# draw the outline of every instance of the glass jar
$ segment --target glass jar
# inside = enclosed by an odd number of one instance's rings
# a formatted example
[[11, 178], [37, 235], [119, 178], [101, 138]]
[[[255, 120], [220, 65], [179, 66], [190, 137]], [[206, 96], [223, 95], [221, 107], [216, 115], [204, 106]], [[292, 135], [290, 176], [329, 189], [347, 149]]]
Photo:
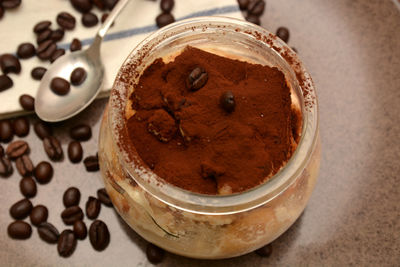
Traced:
[[[178, 22], [163, 28], [149, 36], [134, 49], [123, 64], [116, 78], [111, 94], [108, 106], [104, 114], [100, 132], [99, 155], [100, 166], [106, 189], [116, 209], [123, 219], [140, 235], [147, 240], [173, 253], [189, 257], [207, 259], [228, 258], [248, 253], [261, 247], [274, 240], [289, 228], [303, 211], [315, 185], [319, 168], [320, 150], [317, 101], [312, 80], [295, 53], [282, 41], [274, 35], [262, 28], [247, 22], [230, 18], [218, 17], [199, 17]], [[157, 58], [171, 59], [188, 45], [217, 54], [254, 63], [278, 67], [285, 75], [287, 83], [291, 89], [293, 102], [302, 113], [302, 126], [301, 137], [296, 150], [286, 165], [266, 183], [244, 192], [228, 195], [203, 195], [187, 191], [167, 183], [145, 166], [131, 144], [125, 126], [126, 121], [132, 114], [132, 110], [126, 108], [129, 104], [129, 97], [143, 70]]]

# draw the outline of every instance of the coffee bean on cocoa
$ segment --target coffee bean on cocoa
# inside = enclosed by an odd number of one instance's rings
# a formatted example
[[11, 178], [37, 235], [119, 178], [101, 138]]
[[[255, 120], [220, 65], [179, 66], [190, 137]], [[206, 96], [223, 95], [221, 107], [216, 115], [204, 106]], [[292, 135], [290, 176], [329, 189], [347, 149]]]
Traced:
[[0, 176], [6, 178], [4, 177], [9, 177], [13, 172], [13, 168], [11, 163], [9, 159], [5, 156], [0, 156]]
[[37, 192], [37, 187], [36, 183], [32, 177], [25, 177], [20, 180], [20, 185], [19, 183], [21, 193], [27, 198], [31, 198], [35, 196]]
[[74, 8], [78, 11], [82, 13], [85, 13], [90, 11], [92, 7], [92, 4], [90, 0], [70, 0], [71, 3]]
[[79, 205], [81, 195], [79, 189], [78, 189], [75, 187], [70, 187], [64, 192], [63, 199], [64, 206], [68, 208], [68, 207], [75, 206]]
[[289, 31], [286, 27], [279, 27], [277, 30], [276, 35], [282, 40], [287, 43], [289, 39], [290, 36]]
[[92, 220], [97, 218], [100, 212], [101, 208], [101, 204], [99, 200], [94, 197], [90, 196], [87, 201], [86, 204], [86, 215], [89, 219], [93, 219]]
[[81, 161], [82, 159], [83, 154], [83, 150], [81, 145], [80, 142], [76, 141], [71, 141], [68, 146], [68, 156], [71, 162], [73, 163], [77, 163]]
[[94, 249], [98, 251], [101, 251], [105, 249], [108, 245], [110, 241], [110, 234], [107, 226], [103, 221], [99, 220], [95, 220], [91, 225], [89, 229], [89, 236], [90, 242]]
[[80, 50], [82, 49], [82, 45], [80, 40], [76, 38], [74, 38], [71, 43], [70, 46], [70, 50], [71, 52]]
[[38, 227], [38, 233], [41, 239], [48, 243], [52, 244], [57, 243], [60, 234], [56, 227], [52, 224], [47, 222], [42, 222]]
[[56, 138], [53, 136], [48, 136], [50, 137], [46, 137], [43, 139], [43, 143], [44, 149], [46, 153], [51, 160], [56, 161], [61, 160], [63, 157], [63, 153], [61, 145], [57, 138]]
[[87, 235], [87, 228], [85, 223], [81, 220], [77, 221], [76, 221], [73, 226], [73, 231], [76, 237], [81, 240], [85, 239]]
[[112, 207], [113, 205], [109, 196], [105, 188], [104, 188], [97, 190], [97, 197], [100, 202], [105, 205], [109, 207]]
[[58, 25], [62, 28], [66, 30], [71, 30], [75, 28], [76, 20], [74, 16], [67, 12], [62, 12], [58, 14], [56, 20]]
[[23, 43], [19, 45], [17, 49], [17, 54], [19, 58], [25, 59], [30, 58], [35, 55], [36, 51], [34, 45], [31, 43]]
[[9, 120], [1, 120], [0, 123], [0, 141], [6, 143], [12, 140], [14, 135], [14, 133], [11, 121]]
[[55, 51], [57, 48], [56, 44], [51, 40], [47, 40], [45, 41], [39, 45], [36, 51], [39, 58], [39, 59], [44, 60], [48, 60]]
[[23, 221], [15, 221], [9, 225], [7, 231], [9, 236], [14, 239], [27, 239], [31, 236], [32, 232], [32, 230], [31, 226], [27, 223]]
[[248, 6], [250, 0], [237, 0], [240, 10], [246, 10]]
[[37, 40], [37, 44], [39, 45], [45, 41], [50, 40], [51, 34], [52, 34], [52, 30], [51, 29], [47, 29], [45, 30], [38, 35]]
[[247, 7], [248, 13], [251, 14], [259, 16], [263, 14], [265, 7], [265, 1], [263, 0], [254, 0], [250, 1]]
[[193, 69], [188, 76], [186, 82], [186, 86], [189, 90], [194, 91], [196, 91], [203, 87], [206, 84], [208, 80], [208, 73], [201, 67], [197, 67]]
[[170, 13], [160, 13], [156, 18], [156, 23], [159, 28], [161, 28], [165, 26], [174, 22], [175, 22], [175, 20], [174, 16]]
[[60, 256], [65, 257], [69, 257], [74, 251], [76, 247], [77, 243], [77, 241], [74, 234], [71, 230], [64, 230], [61, 234], [58, 239], [57, 249]]
[[25, 94], [24, 94], [19, 97], [19, 102], [22, 108], [27, 111], [33, 111], [34, 109], [34, 98], [32, 96]]
[[72, 206], [67, 208], [61, 213], [61, 217], [64, 223], [68, 225], [73, 225], [76, 221], [81, 220], [83, 219], [84, 215], [82, 209], [78, 206]]
[[270, 244], [267, 245], [260, 248], [255, 251], [256, 253], [257, 254], [262, 257], [269, 257], [272, 253], [272, 245]]
[[51, 179], [54, 173], [52, 165], [48, 162], [47, 161], [43, 161], [38, 164], [37, 165], [34, 170], [34, 176], [36, 179], [38, 183], [43, 184], [48, 183]]
[[260, 25], [261, 23], [260, 17], [256, 15], [250, 14], [248, 14], [245, 19], [250, 22], [257, 25]]
[[52, 32], [50, 36], [50, 39], [55, 42], [57, 42], [63, 39], [65, 32], [62, 28], [58, 28], [60, 29], [57, 29], [53, 31]]
[[161, 10], [166, 13], [170, 12], [173, 9], [175, 2], [174, 0], [161, 0], [160, 5]]
[[42, 121], [39, 121], [34, 124], [34, 130], [36, 134], [39, 138], [43, 140], [46, 137], [50, 137], [52, 134], [52, 129], [50, 125]]
[[51, 23], [50, 21], [42, 21], [38, 23], [34, 26], [33, 30], [35, 34], [36, 33], [37, 34], [42, 32], [50, 27]]
[[31, 77], [35, 80], [41, 80], [45, 73], [46, 73], [47, 69], [43, 67], [34, 67], [36, 68], [32, 69], [31, 73]]
[[50, 87], [53, 92], [58, 95], [66, 95], [70, 90], [70, 83], [66, 80], [62, 78], [58, 77], [56, 77], [51, 80]]
[[61, 48], [60, 48], [56, 50], [52, 55], [50, 59], [51, 64], [52, 63], [57, 60], [57, 59], [65, 54], [65, 50]]
[[21, 4], [21, 0], [2, 0], [1, 4], [3, 8], [8, 9], [12, 9], [17, 7]]
[[22, 199], [11, 206], [10, 210], [10, 214], [14, 219], [21, 220], [25, 218], [31, 213], [33, 206], [30, 200], [28, 199]]
[[148, 243], [146, 250], [146, 254], [147, 258], [151, 263], [155, 264], [159, 263], [163, 260], [165, 252], [163, 249], [151, 243]]
[[231, 91], [227, 91], [223, 93], [220, 98], [220, 104], [223, 109], [227, 112], [229, 113], [234, 111], [236, 105], [234, 96], [232, 92]]
[[74, 69], [72, 73], [71, 72], [70, 80], [72, 85], [77, 86], [78, 86], [84, 82], [87, 76], [86, 70], [81, 67], [77, 67], [79, 68]]
[[94, 172], [99, 170], [98, 156], [89, 156], [84, 159], [84, 163], [85, 167], [88, 172]]
[[13, 130], [15, 134], [19, 137], [23, 137], [27, 135], [28, 135], [30, 128], [29, 120], [25, 117], [19, 117], [13, 120]]
[[9, 76], [5, 75], [0, 75], [0, 92], [1, 92], [10, 88], [13, 86], [13, 82], [11, 78]]
[[36, 205], [32, 210], [30, 214], [30, 220], [33, 225], [37, 226], [44, 222], [46, 222], [48, 217], [48, 208], [42, 205]]
[[6, 152], [7, 156], [11, 159], [15, 159], [22, 156], [23, 155], [28, 153], [29, 151], [29, 147], [28, 143], [22, 140], [16, 140], [18, 141], [14, 141], [7, 146]]
[[14, 73], [18, 74], [19, 73], [21, 72], [21, 67], [19, 59], [15, 56], [11, 54], [3, 54], [0, 58], [0, 65], [3, 72], [3, 74]]
[[16, 161], [16, 167], [18, 171], [22, 177], [28, 176], [32, 174], [34, 170], [34, 167], [32, 162], [28, 155], [22, 155], [22, 156], [17, 158]]
[[98, 24], [99, 21], [97, 16], [93, 13], [91, 12], [89, 12], [84, 14], [83, 13], [81, 21], [84, 26], [87, 27], [92, 27]]
[[90, 126], [86, 124], [80, 124], [75, 126], [70, 129], [70, 137], [75, 140], [80, 141], [86, 141], [90, 139], [92, 135], [92, 132]]

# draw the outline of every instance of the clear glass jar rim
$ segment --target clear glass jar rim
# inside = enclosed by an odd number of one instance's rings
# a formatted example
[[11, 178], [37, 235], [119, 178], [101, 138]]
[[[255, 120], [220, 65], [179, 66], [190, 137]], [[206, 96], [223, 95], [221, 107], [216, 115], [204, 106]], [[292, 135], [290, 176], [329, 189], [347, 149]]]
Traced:
[[[193, 213], [204, 214], [231, 214], [255, 208], [272, 200], [292, 184], [300, 174], [302, 170], [307, 163], [315, 146], [318, 133], [318, 105], [313, 81], [296, 54], [282, 41], [273, 34], [258, 26], [242, 20], [225, 17], [215, 16], [211, 17], [198, 17], [179, 21], [162, 28], [150, 35], [137, 45], [124, 62], [118, 73], [114, 83], [109, 102], [108, 118], [114, 144], [117, 148], [117, 152], [123, 160], [121, 164], [138, 185], [154, 197], [170, 206]], [[297, 79], [303, 96], [301, 100], [303, 108], [303, 129], [301, 139], [295, 152], [285, 166], [267, 182], [259, 186], [244, 192], [228, 195], [205, 195], [187, 191], [164, 182], [148, 168], [137, 164], [140, 160], [138, 155], [132, 156], [132, 153], [123, 148], [127, 137], [125, 131], [125, 103], [129, 97], [128, 92], [132, 85], [131, 77], [126, 77], [128, 71], [132, 71], [135, 65], [143, 64], [145, 56], [159, 44], [173, 38], [175, 34], [180, 33], [194, 34], [207, 30], [221, 28], [234, 31], [238, 34], [244, 34], [262, 44], [267, 49], [272, 49], [280, 58], [288, 63]]]

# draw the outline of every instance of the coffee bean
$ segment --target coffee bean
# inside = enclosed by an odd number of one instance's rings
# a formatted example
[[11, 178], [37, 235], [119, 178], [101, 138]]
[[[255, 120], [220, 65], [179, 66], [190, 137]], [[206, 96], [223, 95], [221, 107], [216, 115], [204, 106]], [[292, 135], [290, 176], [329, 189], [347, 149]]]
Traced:
[[38, 33], [42, 32], [50, 27], [51, 23], [50, 21], [42, 21], [38, 23], [34, 26], [35, 27], [33, 29], [34, 33], [38, 34]]
[[0, 58], [0, 65], [3, 72], [3, 74], [14, 73], [18, 74], [19, 73], [21, 72], [21, 66], [19, 61], [18, 58], [11, 54], [3, 54]]
[[56, 138], [53, 136], [48, 136], [50, 137], [46, 137], [43, 139], [43, 143], [44, 149], [49, 158], [54, 161], [61, 160], [63, 156], [63, 153], [61, 145], [57, 138]]
[[97, 197], [100, 202], [105, 205], [109, 207], [112, 207], [113, 205], [107, 192], [105, 189], [106, 188], [102, 188], [97, 191]]
[[99, 220], [95, 220], [91, 225], [89, 229], [89, 236], [90, 242], [94, 249], [98, 251], [101, 251], [105, 249], [108, 245], [110, 241], [110, 234], [107, 226], [103, 221]]
[[72, 206], [67, 208], [61, 213], [61, 217], [64, 223], [68, 225], [73, 225], [76, 221], [81, 220], [83, 219], [84, 215], [82, 209], [78, 206]]
[[21, 58], [25, 59], [30, 58], [35, 55], [36, 52], [35, 49], [34, 45], [31, 43], [23, 43], [19, 45], [17, 49], [17, 54], [19, 58]]
[[0, 4], [0, 20], [2, 18], [4, 14], [4, 10], [2, 6]]
[[248, 14], [245, 19], [250, 22], [254, 24], [259, 25], [261, 24], [260, 17], [256, 15], [250, 14]]
[[23, 177], [31, 175], [34, 170], [34, 167], [32, 162], [28, 155], [24, 155], [22, 156], [17, 158], [16, 161], [16, 167], [21, 176]]
[[0, 159], [0, 176], [3, 177], [9, 177], [13, 172], [12, 164], [11, 163], [9, 159], [5, 156], [1, 156]]
[[279, 27], [277, 30], [276, 35], [282, 40], [287, 43], [289, 39], [290, 33], [289, 35], [289, 30], [285, 27]]
[[251, 0], [248, 5], [247, 7], [248, 13], [249, 14], [255, 15], [259, 16], [263, 14], [265, 7], [265, 1], [263, 0]]
[[94, 197], [90, 196], [87, 201], [86, 204], [86, 215], [89, 219], [93, 219], [92, 220], [97, 218], [100, 212], [101, 208], [101, 204], [99, 200]]
[[112, 10], [115, 6], [117, 4], [118, 0], [104, 0], [105, 5], [107, 9]]
[[237, 0], [240, 10], [246, 10], [248, 6], [249, 2], [249, 0]]
[[54, 173], [52, 165], [49, 162], [43, 161], [38, 164], [37, 165], [34, 170], [34, 176], [39, 183], [42, 184], [48, 183], [51, 179]]
[[12, 9], [17, 7], [21, 4], [21, 0], [2, 0], [1, 4], [3, 8], [8, 9]]
[[175, 2], [174, 0], [161, 0], [160, 5], [161, 10], [166, 13], [170, 12], [173, 9]]
[[85, 239], [87, 235], [87, 228], [85, 223], [81, 220], [77, 221], [76, 221], [73, 226], [73, 231], [76, 237], [81, 240]]
[[99, 21], [97, 16], [94, 13], [90, 12], [82, 15], [82, 19], [81, 20], [82, 24], [86, 27], [92, 27], [98, 24]]
[[69, 187], [65, 192], [63, 196], [63, 200], [64, 206], [68, 208], [68, 207], [75, 206], [79, 205], [81, 195], [79, 189], [78, 189], [75, 187]]
[[84, 163], [85, 167], [88, 172], [94, 172], [99, 170], [98, 156], [89, 156], [84, 159]]
[[14, 135], [13, 128], [11, 123], [10, 120], [1, 120], [0, 123], [0, 141], [7, 143], [7, 142], [11, 141]]
[[52, 129], [50, 125], [42, 121], [39, 121], [34, 124], [34, 130], [36, 134], [39, 138], [43, 140], [46, 137], [50, 137], [52, 134]]
[[227, 112], [229, 112], [229, 113], [234, 111], [236, 105], [234, 96], [232, 92], [231, 91], [227, 91], [223, 93], [220, 98], [220, 104], [223, 109]]
[[34, 67], [36, 68], [32, 69], [31, 73], [31, 77], [35, 80], [41, 80], [47, 70], [46, 68], [42, 67]]
[[102, 13], [101, 19], [101, 23], [104, 23], [108, 17], [110, 15], [108, 13], [104, 13], [103, 15]]
[[86, 141], [90, 139], [92, 135], [91, 129], [89, 125], [83, 124], [79, 124], [81, 125], [77, 125], [70, 129], [70, 137], [75, 140], [80, 141]]
[[21, 179], [20, 184], [19, 183], [21, 193], [27, 198], [31, 198], [35, 196], [37, 192], [37, 188], [36, 183], [33, 178], [29, 177], [23, 177], [25, 178]]
[[87, 76], [85, 69], [79, 67], [75, 69], [74, 70], [71, 74], [70, 79], [72, 85], [77, 86], [83, 83], [85, 80]]
[[29, 146], [27, 142], [21, 140], [17, 140], [9, 144], [6, 150], [6, 152], [7, 156], [11, 159], [15, 159], [29, 152]]
[[71, 162], [73, 163], [77, 163], [81, 161], [82, 159], [83, 154], [83, 150], [81, 144], [77, 141], [71, 141], [68, 146], [68, 156]]
[[270, 244], [267, 245], [260, 248], [255, 251], [256, 253], [257, 254], [262, 257], [269, 257], [271, 255], [272, 251], [272, 245]]
[[165, 26], [174, 22], [175, 22], [175, 19], [173, 15], [169, 13], [162, 13], [156, 17], [156, 23], [159, 28], [161, 28]]
[[193, 69], [189, 75], [186, 81], [186, 86], [189, 90], [194, 91], [196, 91], [203, 87], [207, 82], [208, 80], [208, 75], [206, 71], [202, 68], [201, 67], [197, 67]]
[[33, 111], [34, 109], [34, 98], [32, 96], [25, 94], [24, 94], [19, 97], [19, 102], [22, 108], [27, 111]]
[[0, 157], [3, 157], [5, 154], [5, 152], [3, 147], [0, 143]]
[[15, 134], [19, 137], [23, 137], [27, 135], [28, 135], [30, 128], [29, 120], [25, 117], [17, 117], [13, 122], [13, 129]]
[[45, 206], [41, 205], [36, 205], [32, 210], [30, 214], [30, 220], [33, 225], [37, 226], [44, 222], [46, 222], [48, 217], [48, 210]]
[[42, 60], [46, 60], [50, 58], [57, 48], [56, 44], [51, 40], [47, 40], [40, 44], [36, 51], [37, 52], [37, 56]]
[[52, 63], [57, 60], [57, 59], [65, 54], [65, 50], [61, 48], [60, 48], [56, 50], [52, 55], [50, 59], [51, 64]]
[[74, 234], [71, 230], [64, 230], [61, 234], [58, 239], [57, 249], [60, 256], [65, 257], [69, 257], [74, 251], [76, 247], [77, 243], [77, 241]]
[[58, 28], [60, 29], [57, 29], [53, 31], [52, 32], [50, 36], [50, 39], [55, 42], [57, 42], [63, 39], [65, 33], [63, 29], [62, 28]]
[[71, 43], [70, 46], [70, 50], [71, 52], [80, 50], [82, 49], [82, 45], [80, 40], [76, 38], [74, 38]]
[[52, 32], [52, 30], [51, 29], [47, 29], [45, 30], [38, 35], [37, 40], [37, 44], [39, 44], [39, 45], [45, 41], [49, 40], [51, 36]]
[[31, 235], [32, 234], [32, 230], [31, 226], [27, 223], [23, 221], [15, 221], [9, 225], [7, 230], [10, 237], [14, 239], [28, 239]]
[[11, 78], [9, 76], [5, 75], [0, 75], [0, 92], [1, 92], [10, 88], [13, 86], [13, 82]]
[[56, 77], [51, 80], [50, 87], [55, 94], [60, 95], [66, 95], [70, 90], [70, 85], [68, 81], [64, 79], [59, 77]]
[[20, 220], [25, 218], [31, 213], [33, 206], [30, 200], [28, 199], [22, 199], [11, 206], [10, 211], [9, 211], [11, 216], [15, 219]]
[[91, 0], [92, 3], [97, 7], [102, 10], [104, 10], [106, 6], [105, 5], [105, 4], [103, 0]]
[[75, 28], [76, 20], [74, 16], [67, 12], [62, 12], [58, 14], [56, 20], [59, 26], [64, 29], [67, 30], [71, 30]]
[[41, 239], [48, 243], [52, 244], [57, 243], [60, 234], [56, 227], [52, 224], [47, 222], [42, 222], [38, 227], [38, 233]]
[[82, 13], [85, 13], [90, 11], [92, 7], [92, 4], [90, 0], [70, 0], [71, 3], [74, 8], [78, 11]]
[[148, 243], [146, 250], [146, 254], [147, 258], [151, 263], [155, 264], [159, 263], [163, 260], [165, 252], [164, 250], [157, 246], [151, 243]]

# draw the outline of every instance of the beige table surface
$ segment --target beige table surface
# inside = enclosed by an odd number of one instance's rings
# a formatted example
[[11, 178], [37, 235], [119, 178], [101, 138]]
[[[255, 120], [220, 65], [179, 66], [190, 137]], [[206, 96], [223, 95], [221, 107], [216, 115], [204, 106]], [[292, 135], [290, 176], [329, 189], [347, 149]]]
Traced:
[[[216, 261], [200, 261], [167, 254], [161, 266], [375, 266], [400, 266], [400, 58], [400, 12], [391, 0], [285, 0], [269, 0], [262, 21], [263, 26], [273, 32], [280, 26], [287, 26], [291, 33], [289, 44], [295, 47], [312, 75], [318, 91], [321, 117], [320, 126], [323, 152], [319, 180], [304, 214], [290, 229], [273, 243], [273, 254], [268, 258], [262, 258], [253, 253], [238, 258]], [[16, 241], [9, 239], [6, 233], [7, 226], [12, 220], [8, 213], [9, 206], [21, 198], [18, 186], [20, 177], [16, 172], [12, 177], [0, 180], [0, 266], [151, 266], [144, 253], [146, 243], [123, 222], [112, 209], [103, 207], [99, 217], [108, 224], [111, 234], [111, 243], [103, 253], [95, 252], [91, 247], [88, 240], [80, 241], [74, 254], [68, 259], [59, 258], [56, 247], [42, 242], [35, 231], [28, 241]], [[49, 221], [55, 224], [60, 230], [64, 228], [59, 215], [63, 208], [61, 195], [67, 187], [74, 185], [80, 188], [82, 193], [81, 208], [89, 195], [93, 195], [101, 186], [100, 173], [85, 173], [83, 164], [73, 165], [65, 158], [62, 163], [54, 163], [55, 175], [49, 185], [40, 185], [33, 204], [46, 204], [50, 210]], [[64, 152], [69, 141], [67, 130], [79, 121], [85, 121], [93, 125], [94, 137], [83, 144], [86, 156], [97, 152], [97, 136], [100, 118], [106, 102], [101, 99], [76, 118], [59, 125], [55, 134], [62, 139]], [[31, 156], [35, 164], [47, 159], [42, 147], [32, 130], [27, 138], [32, 148]]]

